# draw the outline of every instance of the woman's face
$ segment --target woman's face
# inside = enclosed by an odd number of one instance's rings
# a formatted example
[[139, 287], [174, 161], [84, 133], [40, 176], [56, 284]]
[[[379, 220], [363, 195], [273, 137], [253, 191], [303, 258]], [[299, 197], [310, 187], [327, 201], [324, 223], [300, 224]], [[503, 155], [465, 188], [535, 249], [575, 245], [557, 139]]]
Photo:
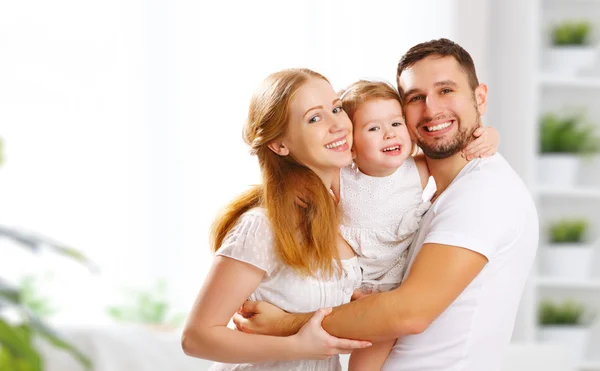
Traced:
[[350, 164], [352, 160], [351, 149], [352, 143], [352, 124], [342, 106], [341, 101], [328, 81], [311, 76], [298, 90], [290, 102], [289, 120], [286, 135], [280, 140], [295, 160], [311, 169], [322, 178], [332, 171], [337, 170]]

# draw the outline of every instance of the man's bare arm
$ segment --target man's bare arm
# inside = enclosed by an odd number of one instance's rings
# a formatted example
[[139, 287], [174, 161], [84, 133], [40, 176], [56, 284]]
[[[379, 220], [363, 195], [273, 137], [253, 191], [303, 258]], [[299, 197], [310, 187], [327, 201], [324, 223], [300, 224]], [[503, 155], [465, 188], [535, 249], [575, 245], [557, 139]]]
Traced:
[[[437, 244], [425, 244], [419, 253], [406, 280], [396, 289], [390, 292], [377, 293], [338, 307], [323, 321], [322, 326], [330, 334], [337, 337], [375, 341], [380, 341], [423, 332], [460, 294], [482, 270], [487, 263], [487, 258], [479, 253], [460, 247]], [[285, 314], [267, 306], [261, 307], [254, 304], [253, 308], [247, 308], [256, 315], [248, 318], [236, 317], [235, 322], [243, 331], [283, 335], [296, 333], [302, 325], [310, 319], [311, 314]]]

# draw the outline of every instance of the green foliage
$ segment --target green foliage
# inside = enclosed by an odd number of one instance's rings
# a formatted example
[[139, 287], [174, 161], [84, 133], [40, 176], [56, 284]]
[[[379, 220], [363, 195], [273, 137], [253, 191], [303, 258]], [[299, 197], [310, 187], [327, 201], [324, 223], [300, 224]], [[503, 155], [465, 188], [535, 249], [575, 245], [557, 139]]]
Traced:
[[160, 279], [152, 290], [128, 290], [126, 295], [127, 299], [126, 303], [122, 305], [112, 306], [107, 308], [107, 314], [112, 318], [119, 322], [156, 325], [166, 325], [176, 327], [182, 324], [185, 317], [181, 314], [171, 315], [167, 295], [167, 282]]
[[595, 153], [600, 151], [600, 139], [594, 134], [594, 126], [584, 122], [582, 115], [571, 115], [564, 118], [561, 118], [554, 114], [548, 113], [542, 117], [540, 127], [541, 153], [563, 153], [586, 154]]
[[571, 300], [567, 300], [559, 304], [553, 302], [549, 300], [545, 300], [539, 305], [538, 319], [540, 325], [554, 325], [575, 326], [583, 324], [584, 307], [581, 305]]
[[[38, 317], [46, 319], [53, 315], [56, 311], [51, 304], [51, 299], [42, 295], [40, 292], [39, 283], [39, 278], [32, 276], [26, 276], [21, 281], [19, 285], [22, 305], [25, 307]], [[49, 279], [47, 274], [44, 279]]]
[[583, 219], [563, 219], [563, 220], [556, 222], [552, 224], [550, 229], [551, 235], [551, 243], [579, 243], [583, 241], [585, 233], [588, 227], [588, 222]]
[[[47, 326], [38, 317], [35, 312], [42, 314], [49, 314], [51, 308], [47, 305], [50, 299], [39, 296], [36, 292], [33, 282], [26, 279], [19, 288], [0, 278], [0, 371], [43, 371], [43, 364], [39, 352], [34, 343], [33, 339], [43, 339], [51, 344], [56, 348], [66, 351], [88, 369], [92, 367], [90, 360], [73, 345], [69, 343]], [[18, 245], [33, 252], [39, 252], [43, 247], [49, 248], [61, 255], [94, 269], [90, 261], [74, 249], [64, 246], [44, 237], [16, 229], [0, 225], [0, 238], [8, 238]], [[6, 311], [11, 311], [21, 317], [17, 325], [8, 320], [5, 315]]]
[[571, 21], [567, 20], [555, 25], [552, 30], [552, 43], [557, 46], [578, 45], [586, 45], [589, 41], [589, 36], [592, 30], [592, 26], [590, 22], [586, 21]]

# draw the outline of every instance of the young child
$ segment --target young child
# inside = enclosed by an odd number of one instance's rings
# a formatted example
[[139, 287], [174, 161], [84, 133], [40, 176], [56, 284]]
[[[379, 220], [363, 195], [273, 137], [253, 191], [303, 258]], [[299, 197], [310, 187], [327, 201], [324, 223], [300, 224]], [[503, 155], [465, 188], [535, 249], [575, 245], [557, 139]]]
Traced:
[[[353, 123], [353, 165], [341, 169], [339, 181], [334, 192], [339, 194], [339, 204], [342, 210], [341, 235], [356, 252], [363, 275], [362, 285], [352, 298], [357, 299], [367, 294], [391, 290], [399, 286], [405, 272], [408, 250], [423, 215], [429, 208], [431, 195], [424, 197], [424, 189], [428, 183], [430, 176], [425, 157], [421, 154], [416, 155], [418, 148], [412, 143], [404, 120], [400, 97], [395, 89], [387, 83], [361, 80], [349, 86], [341, 95], [343, 107]], [[394, 342], [387, 341], [353, 352], [350, 359], [349, 370], [379, 370]], [[499, 141], [497, 130], [490, 128], [480, 128], [473, 134], [476, 138], [462, 153], [468, 159], [492, 155], [496, 151]], [[443, 125], [432, 129], [443, 130]]]

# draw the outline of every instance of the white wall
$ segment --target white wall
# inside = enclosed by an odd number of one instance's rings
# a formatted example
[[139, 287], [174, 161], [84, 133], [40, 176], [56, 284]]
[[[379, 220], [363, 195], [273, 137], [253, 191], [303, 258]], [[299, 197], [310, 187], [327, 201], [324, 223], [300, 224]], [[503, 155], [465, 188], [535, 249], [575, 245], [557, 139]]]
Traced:
[[[109, 0], [101, 3], [59, 0], [50, 3], [42, 1], [5, 2], [0, 7], [0, 132], [5, 141], [6, 163], [0, 170], [0, 222], [39, 231], [85, 251], [104, 268], [102, 279], [90, 280], [81, 271], [65, 263], [60, 267], [72, 270], [77, 279], [66, 279], [57, 291], [62, 295], [64, 321], [90, 321], [88, 308], [104, 304], [113, 297], [112, 288], [119, 285], [151, 285], [154, 278], [164, 276], [171, 280], [173, 299], [186, 311], [210, 264], [207, 231], [218, 208], [259, 178], [257, 168], [240, 136], [251, 92], [267, 74], [286, 67], [309, 67], [327, 75], [337, 89], [360, 77], [381, 77], [394, 81], [397, 59], [415, 43], [441, 37], [464, 40], [477, 61], [486, 57], [481, 37], [474, 37], [468, 25], [483, 27], [482, 15], [487, 7], [467, 0], [416, 2], [381, 1], [367, 4], [360, 1], [222, 1], [218, 2]], [[23, 271], [14, 264], [17, 254], [0, 242], [0, 269], [18, 276]], [[461, 12], [466, 5], [480, 17], [465, 18]], [[487, 62], [481, 63], [485, 75]]]

